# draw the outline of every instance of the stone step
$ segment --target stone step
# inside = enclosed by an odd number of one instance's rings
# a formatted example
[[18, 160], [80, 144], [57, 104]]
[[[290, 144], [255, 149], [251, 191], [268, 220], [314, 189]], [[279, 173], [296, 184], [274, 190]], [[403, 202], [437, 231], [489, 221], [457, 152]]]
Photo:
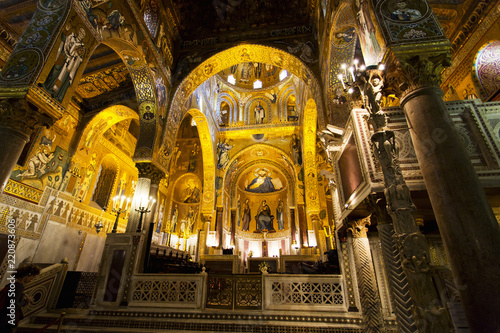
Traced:
[[[185, 333], [194, 332], [260, 332], [283, 333], [349, 333], [362, 332], [362, 318], [354, 314], [338, 315], [319, 315], [297, 312], [293, 314], [286, 313], [255, 311], [250, 312], [225, 310], [178, 312], [132, 311], [128, 310], [118, 311], [80, 310], [70, 309], [64, 318], [61, 332], [181, 332]], [[36, 332], [46, 325], [59, 317], [62, 311], [45, 313], [31, 317], [29, 321], [22, 323], [18, 329], [18, 333]], [[57, 323], [50, 328], [44, 332], [57, 332]], [[396, 332], [396, 330], [388, 330], [388, 332]]]

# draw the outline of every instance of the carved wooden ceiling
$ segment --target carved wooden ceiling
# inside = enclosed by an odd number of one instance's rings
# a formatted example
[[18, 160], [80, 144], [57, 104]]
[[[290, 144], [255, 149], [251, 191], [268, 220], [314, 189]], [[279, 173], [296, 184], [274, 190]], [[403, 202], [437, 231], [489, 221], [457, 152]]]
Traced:
[[315, 0], [263, 0], [259, 1], [249, 0], [218, 0], [210, 1], [188, 0], [163, 0], [165, 7], [172, 6], [177, 20], [181, 37], [185, 40], [202, 39], [221, 34], [239, 34], [250, 29], [277, 29], [291, 26], [306, 25], [312, 24], [314, 15], [313, 6]]

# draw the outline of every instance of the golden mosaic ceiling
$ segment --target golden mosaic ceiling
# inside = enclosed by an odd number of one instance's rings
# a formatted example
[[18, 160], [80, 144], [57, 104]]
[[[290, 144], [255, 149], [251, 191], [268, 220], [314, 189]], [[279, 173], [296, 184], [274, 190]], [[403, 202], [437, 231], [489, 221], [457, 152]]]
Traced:
[[[253, 85], [256, 80], [262, 81], [262, 89], [268, 89], [280, 83], [280, 74], [282, 69], [274, 65], [255, 62], [247, 62], [232, 66], [218, 73], [219, 78], [223, 80], [227, 85], [250, 90], [256, 90]], [[231, 84], [230, 76], [235, 80]]]

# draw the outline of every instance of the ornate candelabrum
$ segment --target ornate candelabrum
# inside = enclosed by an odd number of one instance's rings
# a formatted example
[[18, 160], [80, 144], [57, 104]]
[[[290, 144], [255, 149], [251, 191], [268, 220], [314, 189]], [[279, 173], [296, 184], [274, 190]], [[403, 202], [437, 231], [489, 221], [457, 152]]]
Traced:
[[143, 206], [143, 201], [142, 197], [138, 208], [134, 209], [141, 214], [139, 219], [137, 231], [138, 233], [142, 231], [142, 223], [144, 214], [150, 212], [153, 205], [156, 201], [156, 200], [151, 197], [146, 200], [146, 201], [144, 205]]
[[383, 82], [383, 72], [385, 68], [385, 64], [374, 65], [370, 66], [360, 65], [358, 60], [354, 59], [353, 63], [350, 67], [346, 64], [341, 64], [341, 72], [337, 75], [342, 84], [344, 91], [350, 95], [358, 88], [361, 95], [363, 107], [369, 111], [371, 115], [376, 115], [380, 110], [380, 105], [382, 97], [382, 90], [384, 86]]
[[119, 217], [121, 213], [126, 213], [129, 208], [131, 200], [132, 199], [128, 198], [124, 195], [120, 197], [118, 196], [117, 196], [113, 198], [113, 207], [112, 212], [116, 214], [116, 218], [113, 226], [112, 233], [117, 233], [117, 229], [119, 220]]

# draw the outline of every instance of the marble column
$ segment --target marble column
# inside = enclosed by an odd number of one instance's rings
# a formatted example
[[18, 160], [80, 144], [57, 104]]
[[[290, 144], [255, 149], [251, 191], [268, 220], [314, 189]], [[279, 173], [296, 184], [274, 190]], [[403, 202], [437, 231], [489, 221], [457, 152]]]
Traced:
[[381, 304], [376, 279], [367, 233], [368, 228], [365, 226], [370, 224], [370, 215], [367, 218], [350, 221], [348, 231], [352, 233], [353, 250], [355, 261], [356, 274], [361, 302], [361, 306], [363, 314], [364, 326], [364, 332], [371, 333], [386, 332], [383, 321]]
[[[156, 198], [160, 180], [165, 177], [165, 173], [153, 164], [149, 162], [144, 163], [136, 163], [136, 166], [139, 171], [139, 177], [131, 207], [130, 213], [126, 230], [127, 233], [135, 233], [138, 227], [140, 216], [140, 214], [137, 210], [141, 204], [141, 198], [143, 202], [152, 196]], [[154, 212], [146, 213], [144, 214], [141, 229], [144, 230], [149, 221], [154, 218]]]
[[0, 99], [0, 142], [3, 142], [0, 146], [0, 193], [2, 192], [22, 152], [25, 145], [29, 140], [31, 134], [36, 130], [42, 126], [51, 126], [54, 120], [47, 115], [41, 113], [31, 105], [24, 99], [18, 99], [10, 98], [10, 99]]
[[442, 97], [443, 93], [439, 87], [441, 69], [451, 61], [445, 54], [435, 56], [414, 56], [397, 61], [399, 82], [403, 82], [401, 101], [409, 124], [411, 136], [419, 164], [443, 241], [448, 255], [455, 282], [460, 294], [469, 324], [471, 332], [500, 332], [500, 262], [497, 257], [500, 252], [500, 228], [458, 133], [454, 126]]

